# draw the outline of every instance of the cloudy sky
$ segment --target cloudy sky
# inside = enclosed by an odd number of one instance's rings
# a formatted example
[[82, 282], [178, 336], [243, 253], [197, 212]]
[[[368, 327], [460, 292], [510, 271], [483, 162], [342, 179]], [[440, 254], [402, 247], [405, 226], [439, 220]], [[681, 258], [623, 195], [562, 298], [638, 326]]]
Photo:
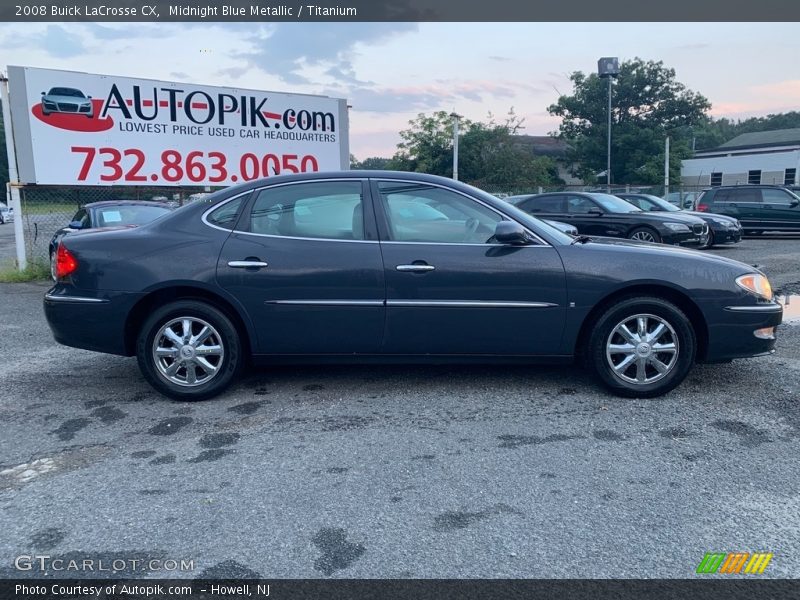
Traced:
[[546, 134], [557, 129], [558, 121], [547, 115], [546, 107], [571, 89], [567, 76], [574, 71], [593, 72], [599, 56], [660, 60], [677, 71], [678, 79], [713, 102], [712, 115], [736, 118], [800, 109], [799, 37], [795, 23], [654, 23], [457, 23], [114, 24], [5, 24], [0, 24], [0, 69], [10, 64], [285, 92], [316, 93], [348, 98], [351, 108], [351, 151], [359, 158], [392, 155], [399, 140], [398, 132], [418, 113], [453, 109], [473, 120], [484, 120], [489, 112], [502, 117], [511, 107], [525, 119], [526, 133]]

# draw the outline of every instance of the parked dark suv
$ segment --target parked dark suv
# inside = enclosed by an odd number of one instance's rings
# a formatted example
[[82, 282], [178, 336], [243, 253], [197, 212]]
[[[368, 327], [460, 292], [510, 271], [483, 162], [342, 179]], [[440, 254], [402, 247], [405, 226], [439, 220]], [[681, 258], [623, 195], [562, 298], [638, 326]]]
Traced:
[[800, 198], [796, 194], [782, 186], [762, 185], [741, 185], [739, 186], [721, 186], [704, 191], [697, 203], [696, 210], [700, 212], [712, 212], [734, 217], [741, 222], [745, 234], [755, 234], [767, 231], [800, 231]]

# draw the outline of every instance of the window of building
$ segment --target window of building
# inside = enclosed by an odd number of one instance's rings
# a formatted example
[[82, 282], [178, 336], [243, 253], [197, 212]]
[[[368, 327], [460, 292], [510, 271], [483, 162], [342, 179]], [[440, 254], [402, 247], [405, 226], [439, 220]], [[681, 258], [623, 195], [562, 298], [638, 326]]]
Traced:
[[796, 182], [796, 174], [797, 168], [786, 168], [785, 171], [784, 185], [794, 185]]
[[722, 178], [723, 174], [720, 172], [712, 172], [711, 175], [710, 185], [713, 187], [717, 187], [722, 185]]
[[761, 170], [749, 170], [748, 173], [748, 184], [761, 184]]

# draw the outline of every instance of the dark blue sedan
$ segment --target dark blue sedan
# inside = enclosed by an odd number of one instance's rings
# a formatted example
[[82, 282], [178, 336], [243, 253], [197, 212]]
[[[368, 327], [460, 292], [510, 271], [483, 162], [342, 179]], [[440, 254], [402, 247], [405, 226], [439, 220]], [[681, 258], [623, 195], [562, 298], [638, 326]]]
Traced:
[[250, 357], [257, 363], [377, 361], [391, 362], [508, 361], [564, 363], [579, 359], [611, 390], [623, 396], [648, 397], [662, 394], [679, 385], [695, 362], [718, 362], [772, 352], [782, 312], [763, 273], [741, 262], [648, 243], [567, 235], [503, 201], [467, 185], [439, 177], [397, 172], [354, 171], [283, 176], [255, 181], [220, 191], [148, 224], [131, 229], [72, 234], [58, 245], [55, 286], [44, 297], [45, 314], [57, 341], [78, 348], [136, 357], [145, 378], [164, 395], [183, 400], [207, 399], [225, 390]]

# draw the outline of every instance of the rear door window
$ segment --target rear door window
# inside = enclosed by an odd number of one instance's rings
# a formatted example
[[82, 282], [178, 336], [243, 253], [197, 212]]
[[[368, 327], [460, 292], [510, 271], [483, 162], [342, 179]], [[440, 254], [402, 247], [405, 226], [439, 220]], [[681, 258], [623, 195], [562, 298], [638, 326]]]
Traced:
[[527, 200], [519, 205], [520, 210], [533, 214], [541, 213], [545, 214], [550, 213], [565, 213], [565, 204], [563, 195], [548, 195], [550, 196], [535, 197]]

